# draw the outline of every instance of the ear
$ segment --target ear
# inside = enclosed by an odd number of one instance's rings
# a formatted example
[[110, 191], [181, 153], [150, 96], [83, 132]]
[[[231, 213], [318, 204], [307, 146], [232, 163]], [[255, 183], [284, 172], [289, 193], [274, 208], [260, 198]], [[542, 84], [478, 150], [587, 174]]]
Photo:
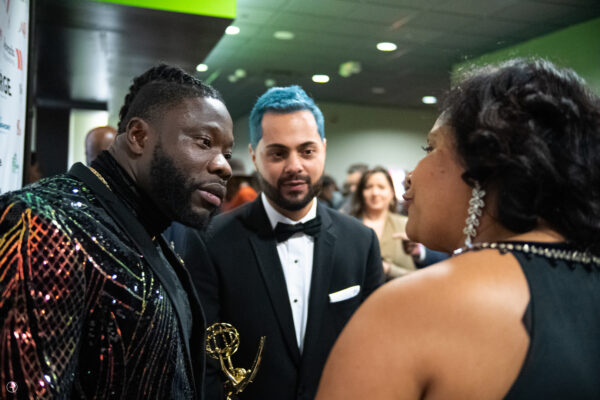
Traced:
[[322, 140], [324, 148], [325, 152], [326, 151], [327, 145], [327, 140], [328, 139], [324, 138]]
[[124, 133], [128, 150], [137, 155], [142, 155], [147, 147], [148, 145], [151, 129], [148, 123], [140, 118], [134, 117], [128, 122], [125, 133]]
[[254, 149], [253, 149], [251, 144], [249, 144], [248, 147], [249, 154], [251, 157], [252, 161], [256, 168], [256, 160], [255, 162], [256, 154]]

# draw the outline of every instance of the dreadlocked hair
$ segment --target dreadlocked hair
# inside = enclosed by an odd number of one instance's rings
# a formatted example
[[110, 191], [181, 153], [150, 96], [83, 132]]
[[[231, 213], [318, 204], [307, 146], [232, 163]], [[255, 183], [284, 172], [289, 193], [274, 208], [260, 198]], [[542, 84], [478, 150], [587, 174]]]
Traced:
[[178, 103], [187, 98], [201, 97], [206, 98], [213, 98], [224, 102], [219, 92], [211, 86], [190, 75], [180, 68], [164, 64], [160, 64], [148, 70], [140, 76], [134, 78], [119, 114], [118, 133], [126, 132], [128, 123], [132, 118], [137, 117], [150, 121], [160, 115], [167, 107]]

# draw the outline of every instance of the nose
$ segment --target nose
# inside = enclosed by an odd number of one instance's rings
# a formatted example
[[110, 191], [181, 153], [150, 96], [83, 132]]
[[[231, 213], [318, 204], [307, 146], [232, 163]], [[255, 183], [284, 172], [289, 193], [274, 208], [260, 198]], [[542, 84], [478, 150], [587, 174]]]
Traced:
[[301, 158], [299, 154], [295, 152], [293, 152], [287, 157], [287, 162], [285, 167], [285, 171], [289, 173], [301, 173], [303, 170], [302, 162]]
[[230, 178], [232, 174], [232, 170], [227, 160], [223, 154], [219, 153], [212, 159], [208, 166], [208, 171], [212, 174], [218, 175], [221, 179], [226, 180]]

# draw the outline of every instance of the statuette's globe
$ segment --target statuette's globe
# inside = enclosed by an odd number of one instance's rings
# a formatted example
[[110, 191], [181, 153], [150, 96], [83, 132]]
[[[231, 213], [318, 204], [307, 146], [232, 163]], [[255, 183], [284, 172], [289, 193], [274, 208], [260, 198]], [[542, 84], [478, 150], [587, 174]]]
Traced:
[[235, 327], [227, 323], [215, 323], [208, 328], [207, 331], [206, 350], [209, 355], [215, 359], [219, 359], [219, 357], [229, 357], [237, 351], [240, 343], [239, 334]]

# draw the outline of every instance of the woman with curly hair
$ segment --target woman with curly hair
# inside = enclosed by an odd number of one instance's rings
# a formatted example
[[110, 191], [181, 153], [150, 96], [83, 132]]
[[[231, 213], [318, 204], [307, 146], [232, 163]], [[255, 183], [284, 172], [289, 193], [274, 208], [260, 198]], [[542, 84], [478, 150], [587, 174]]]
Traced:
[[588, 91], [573, 70], [559, 69], [546, 60], [514, 60], [497, 67], [488, 67], [475, 71], [450, 91], [442, 113], [428, 136], [426, 155], [413, 171], [405, 198], [409, 204], [408, 237], [436, 250], [454, 251], [452, 258], [388, 284], [369, 298], [352, 318], [333, 349], [323, 375], [317, 399], [600, 399], [600, 170], [600, 99]]

